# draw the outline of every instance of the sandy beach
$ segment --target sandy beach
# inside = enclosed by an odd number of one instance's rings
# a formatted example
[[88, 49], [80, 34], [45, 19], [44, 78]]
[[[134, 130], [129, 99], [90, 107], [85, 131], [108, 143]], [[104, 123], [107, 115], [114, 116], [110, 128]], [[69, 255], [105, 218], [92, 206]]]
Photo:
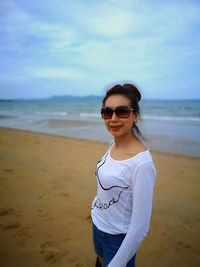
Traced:
[[[0, 267], [7, 267], [36, 267], [54, 266], [65, 267], [94, 267], [95, 257], [92, 244], [90, 209], [91, 203], [95, 194], [96, 182], [94, 173], [96, 163], [105, 151], [107, 144], [82, 140], [10, 129], [0, 128], [0, 259]], [[155, 189], [153, 210], [150, 233], [143, 243], [137, 255], [136, 267], [196, 267], [200, 266], [200, 177], [200, 158], [157, 152], [152, 151], [153, 156], [157, 170], [157, 179]]]

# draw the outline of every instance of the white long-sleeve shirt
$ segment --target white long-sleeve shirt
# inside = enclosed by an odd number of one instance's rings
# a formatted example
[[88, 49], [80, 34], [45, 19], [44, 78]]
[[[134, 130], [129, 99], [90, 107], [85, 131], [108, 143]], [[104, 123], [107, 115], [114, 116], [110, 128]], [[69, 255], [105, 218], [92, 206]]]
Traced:
[[124, 160], [114, 160], [110, 154], [111, 146], [101, 160], [97, 165], [96, 173], [97, 181], [97, 194], [93, 202], [91, 214], [93, 222], [100, 231], [112, 234], [118, 234], [125, 233], [126, 235], [121, 245], [116, 254], [109, 264], [108, 267], [125, 267], [129, 260], [133, 257], [149, 230], [150, 220], [152, 207], [153, 191], [155, 180], [156, 172], [150, 152], [147, 150], [138, 154], [131, 158]]

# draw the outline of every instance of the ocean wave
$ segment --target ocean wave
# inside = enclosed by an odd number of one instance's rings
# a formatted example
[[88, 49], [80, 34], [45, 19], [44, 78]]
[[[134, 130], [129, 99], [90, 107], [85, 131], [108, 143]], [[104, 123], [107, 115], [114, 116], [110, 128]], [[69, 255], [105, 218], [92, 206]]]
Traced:
[[[30, 110], [25, 112], [23, 111], [19, 111], [13, 112], [6, 110], [8, 111], [3, 111], [2, 110], [1, 115], [6, 116], [12, 116], [12, 117], [17, 115], [19, 117], [28, 116], [33, 117], [37, 116], [47, 118], [52, 118], [50, 117], [59, 118], [66, 118], [76, 120], [101, 120], [101, 116], [99, 112], [84, 112], [78, 111], [74, 112], [70, 111], [40, 111]], [[200, 116], [188, 116], [189, 114], [186, 116], [180, 116], [175, 115], [165, 116], [162, 114], [158, 115], [150, 114], [151, 113], [147, 114], [144, 113], [141, 117], [142, 120], [164, 121], [184, 122], [199, 123], [200, 123]]]
[[66, 116], [70, 113], [66, 112], [57, 112], [59, 111], [53, 112], [51, 112], [47, 111], [49, 112], [43, 111], [45, 112], [35, 112], [35, 115], [39, 115], [50, 116]]
[[[56, 111], [54, 112], [50, 111], [52, 112], [43, 111], [45, 112], [41, 111], [40, 112], [36, 111], [38, 112], [33, 112], [32, 116], [33, 115], [46, 116], [56, 116], [63, 117], [70, 116], [74, 118], [76, 117], [78, 118], [82, 117], [80, 118], [101, 118], [100, 113], [78, 112], [60, 112]], [[30, 113], [29, 113], [30, 115], [32, 114]]]
[[191, 117], [183, 116], [185, 117], [175, 116], [158, 116], [152, 115], [154, 116], [150, 115], [144, 115], [140, 117], [145, 120], [152, 120], [169, 121], [174, 121], [187, 122], [185, 121], [192, 122], [200, 122], [200, 117]]
[[100, 118], [100, 116], [101, 118], [100, 113], [79, 113], [80, 118], [81, 117], [88, 118]]

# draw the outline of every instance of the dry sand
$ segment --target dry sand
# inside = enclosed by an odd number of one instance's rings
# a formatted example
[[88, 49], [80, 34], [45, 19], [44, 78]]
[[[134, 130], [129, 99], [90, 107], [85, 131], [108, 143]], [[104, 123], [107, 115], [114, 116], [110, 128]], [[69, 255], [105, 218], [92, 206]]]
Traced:
[[[91, 202], [95, 194], [96, 182], [94, 173], [96, 162], [105, 151], [106, 145], [101, 143], [60, 137], [1, 128], [0, 133], [0, 267], [7, 267], [34, 267], [56, 266], [65, 267], [94, 267], [94, 261], [95, 257], [92, 245], [90, 210]], [[196, 158], [162, 153], [152, 152], [158, 173], [155, 190], [154, 203], [150, 233], [143, 243], [137, 255], [137, 267], [200, 267], [200, 162], [200, 158]]]

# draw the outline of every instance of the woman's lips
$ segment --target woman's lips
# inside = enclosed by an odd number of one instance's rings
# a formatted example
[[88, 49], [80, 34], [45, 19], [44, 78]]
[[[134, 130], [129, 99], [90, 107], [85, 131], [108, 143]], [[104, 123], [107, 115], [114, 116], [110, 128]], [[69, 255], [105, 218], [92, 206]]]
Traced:
[[110, 126], [110, 129], [114, 132], [116, 132], [120, 130], [122, 126]]

